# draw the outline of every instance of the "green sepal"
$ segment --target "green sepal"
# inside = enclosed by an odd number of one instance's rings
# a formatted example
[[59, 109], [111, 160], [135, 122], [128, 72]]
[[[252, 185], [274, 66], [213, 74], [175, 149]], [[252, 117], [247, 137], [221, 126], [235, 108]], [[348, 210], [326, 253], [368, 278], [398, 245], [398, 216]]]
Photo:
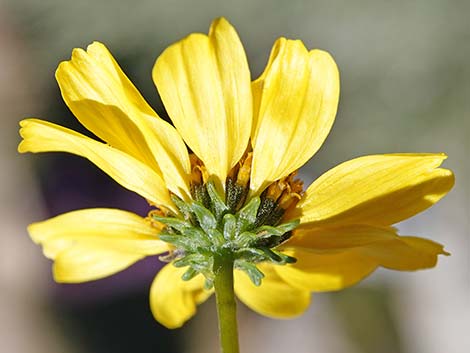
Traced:
[[204, 289], [207, 290], [211, 290], [213, 288], [214, 284], [214, 279], [212, 278], [208, 278], [207, 275], [205, 281], [204, 285]]
[[251, 246], [256, 247], [266, 247], [271, 248], [277, 246], [283, 242], [290, 238], [291, 234], [289, 232], [297, 226], [300, 221], [296, 220], [275, 227], [271, 226], [262, 226], [258, 228], [252, 232], [243, 232], [237, 239], [241, 247]]
[[270, 259], [270, 261], [274, 262], [275, 263], [282, 263], [283, 259], [277, 252], [275, 252], [269, 248], [267, 247], [261, 247], [259, 248], [266, 256], [266, 257]]
[[248, 262], [241, 260], [236, 260], [234, 266], [235, 264], [235, 268], [239, 269], [245, 272], [255, 286], [260, 286], [261, 284], [262, 280], [265, 276], [257, 267], [257, 266], [249, 262]]
[[228, 241], [232, 241], [234, 239], [236, 228], [236, 219], [234, 215], [230, 214], [225, 214], [223, 218], [223, 234], [224, 238]]
[[192, 227], [192, 225], [186, 221], [178, 218], [170, 217], [165, 217], [154, 215], [152, 215], [152, 218], [157, 221], [162, 223], [180, 232], [181, 232], [186, 228]]
[[276, 252], [277, 254], [283, 258], [283, 263], [292, 264], [297, 262], [297, 260], [296, 258], [285, 254], [280, 252]]
[[196, 253], [192, 253], [192, 254], [187, 255], [182, 258], [177, 260], [172, 263], [176, 267], [181, 267], [190, 266], [194, 263], [200, 263], [205, 261], [206, 260], [204, 256], [200, 254]]
[[273, 236], [282, 236], [283, 232], [276, 227], [270, 226], [265, 226], [262, 226], [256, 229], [256, 233], [259, 238], [265, 238]]
[[199, 274], [199, 272], [195, 270], [191, 267], [189, 267], [186, 271], [181, 277], [184, 281], [188, 281], [195, 277], [195, 276]]
[[265, 251], [264, 253], [261, 249], [250, 247], [245, 247], [247, 248], [242, 248], [236, 251], [236, 257], [239, 259], [243, 259], [244, 261], [256, 263], [264, 261], [270, 261], [270, 258], [266, 256]]
[[294, 263], [298, 260], [296, 258], [292, 257], [281, 252], [277, 251], [267, 248], [261, 248], [269, 259], [270, 261], [279, 265], [284, 265], [288, 263]]
[[217, 226], [217, 221], [213, 214], [206, 208], [202, 205], [200, 203], [194, 202], [189, 206], [196, 217], [199, 223], [199, 224], [204, 231], [206, 231], [209, 229], [215, 229]]
[[255, 197], [250, 200], [248, 204], [243, 207], [237, 214], [237, 235], [245, 231], [253, 229], [256, 219], [257, 212], [260, 205], [260, 197]]
[[217, 247], [221, 247], [226, 243], [223, 234], [217, 229], [207, 229], [206, 232], [209, 237], [212, 241], [215, 246]]
[[279, 225], [274, 227], [275, 226], [269, 226], [265, 225], [258, 228], [257, 231], [258, 236], [262, 237], [275, 236], [281, 236], [288, 232], [293, 230], [294, 229], [299, 225], [300, 221], [301, 220], [294, 220]]
[[171, 198], [171, 199], [183, 216], [185, 220], [191, 222], [192, 224], [193, 218], [193, 217], [191, 209], [189, 205], [177, 196], [173, 194], [172, 193]]
[[229, 211], [229, 208], [224, 202], [217, 191], [214, 183], [211, 179], [206, 185], [209, 196], [211, 200], [212, 208], [215, 214], [215, 216], [219, 221], [223, 216], [223, 215]]
[[237, 241], [238, 245], [242, 248], [247, 247], [251, 245], [257, 241], [258, 237], [255, 233], [247, 231], [244, 231], [244, 232], [239, 235], [238, 234]]
[[181, 233], [184, 237], [188, 238], [192, 241], [197, 242], [197, 246], [202, 247], [209, 247], [212, 245], [211, 240], [205, 232], [198, 228], [194, 227], [189, 227], [184, 229], [183, 229]]
[[162, 233], [159, 235], [159, 239], [174, 245], [178, 248], [181, 248], [191, 252], [195, 251], [197, 248], [197, 244], [195, 244], [194, 239], [193, 239], [179, 235]]
[[299, 223], [300, 225], [300, 220], [298, 219], [296, 219], [276, 226], [276, 228], [284, 233], [286, 233], [293, 230], [298, 227]]

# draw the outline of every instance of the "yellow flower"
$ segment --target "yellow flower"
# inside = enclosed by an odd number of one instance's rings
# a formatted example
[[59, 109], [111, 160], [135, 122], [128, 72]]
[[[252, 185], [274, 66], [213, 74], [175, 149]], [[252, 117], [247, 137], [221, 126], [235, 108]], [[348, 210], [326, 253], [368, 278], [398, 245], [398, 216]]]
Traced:
[[[37, 119], [25, 119], [21, 123], [19, 152], [63, 151], [85, 157], [126, 188], [139, 194], [156, 207], [146, 218], [118, 209], [88, 209], [71, 212], [28, 226], [32, 239], [43, 246], [44, 254], [54, 260], [53, 273], [57, 282], [79, 282], [98, 279], [120, 271], [146, 256], [167, 253], [162, 259], [170, 262], [157, 275], [151, 287], [150, 298], [152, 312], [158, 321], [170, 328], [179, 327], [195, 313], [196, 306], [211, 295], [211, 250], [227, 251], [235, 257], [235, 291], [239, 299], [255, 311], [271, 317], [284, 318], [296, 316], [308, 307], [312, 292], [338, 290], [356, 283], [380, 266], [398, 270], [416, 270], [435, 266], [438, 254], [446, 254], [442, 246], [429, 240], [410, 236], [398, 236], [392, 225], [423, 211], [435, 203], [451, 189], [454, 179], [451, 171], [439, 168], [446, 156], [442, 154], [385, 154], [360, 157], [341, 164], [324, 174], [303, 191], [301, 182], [295, 178], [295, 172], [315, 154], [324, 141], [334, 121], [339, 97], [339, 73], [330, 54], [320, 50], [308, 51], [301, 41], [281, 38], [275, 43], [265, 70], [255, 81], [250, 82], [250, 73], [243, 47], [233, 27], [223, 18], [214, 21], [208, 35], [192, 34], [167, 48], [155, 62], [153, 78], [174, 127], [160, 118], [141, 96], [103, 44], [95, 42], [85, 50], [74, 49], [71, 60], [59, 64], [56, 74], [63, 98], [78, 120], [105, 143], [100, 142], [60, 126]], [[189, 155], [186, 145], [195, 153]]]

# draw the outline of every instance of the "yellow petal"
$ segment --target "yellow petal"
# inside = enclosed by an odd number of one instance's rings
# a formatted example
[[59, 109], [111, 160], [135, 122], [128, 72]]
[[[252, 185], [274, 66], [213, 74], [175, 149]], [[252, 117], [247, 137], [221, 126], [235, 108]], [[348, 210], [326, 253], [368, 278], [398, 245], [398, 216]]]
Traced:
[[247, 147], [251, 129], [252, 115], [252, 101], [249, 70], [245, 53], [235, 29], [224, 18], [213, 21], [208, 35], [193, 34], [167, 48], [156, 61], [153, 71], [153, 77], [163, 102], [174, 124], [187, 144], [204, 163], [210, 174], [218, 177], [220, 182], [223, 183], [229, 170], [237, 163]]
[[27, 229], [34, 242], [43, 246], [44, 252], [48, 258], [55, 259], [62, 252], [77, 245], [85, 245], [99, 249], [139, 255], [154, 255], [169, 251], [167, 243], [158, 239], [158, 230], [150, 225], [149, 221], [131, 212], [115, 209], [96, 208], [80, 210], [69, 212], [44, 221], [31, 224]]
[[181, 277], [188, 268], [178, 268], [170, 264], [168, 264], [159, 271], [151, 286], [150, 293], [150, 304], [151, 310], [156, 320], [168, 328], [179, 328], [196, 313], [196, 305], [205, 301], [213, 292], [204, 289], [205, 278], [200, 274], [188, 281], [181, 280]]
[[53, 271], [54, 277], [57, 282], [75, 283], [93, 280], [109, 276], [126, 268], [146, 256], [158, 254], [169, 250], [165, 242], [158, 240], [157, 230], [141, 217], [130, 212], [114, 209], [86, 209], [67, 213], [42, 222], [31, 224], [28, 228], [31, 238], [37, 243], [43, 246], [45, 255], [54, 260]]
[[103, 278], [121, 271], [125, 269], [146, 256], [136, 253], [119, 251], [98, 247], [94, 244], [77, 244], [58, 253], [55, 259], [53, 267], [53, 274], [55, 281], [66, 283], [79, 283]]
[[274, 45], [269, 62], [264, 72], [252, 85], [254, 100], [254, 123], [252, 136], [253, 152], [253, 160], [251, 182], [251, 187], [254, 192], [262, 190], [266, 185], [291, 173], [306, 163], [321, 146], [329, 132], [334, 121], [339, 97], [339, 75], [337, 67], [331, 56], [326, 52], [319, 50], [308, 51], [301, 41], [287, 40], [281, 37]]
[[361, 225], [352, 225], [332, 228], [314, 229], [301, 229], [295, 232], [294, 236], [281, 248], [283, 252], [298, 259], [295, 264], [275, 267], [278, 274], [289, 284], [300, 289], [315, 291], [330, 291], [342, 289], [355, 284], [371, 273], [379, 266], [397, 270], [417, 270], [435, 266], [438, 254], [447, 254], [443, 249], [442, 245], [423, 238], [398, 236], [393, 228], [383, 228]]
[[352, 285], [360, 281], [376, 269], [378, 265], [377, 261], [364, 255], [357, 249], [321, 251], [310, 250], [298, 247], [283, 252], [298, 259], [295, 264], [276, 267], [276, 271], [281, 278], [292, 286], [300, 290], [321, 291], [330, 291], [339, 290]]
[[450, 255], [443, 250], [443, 246], [430, 240], [417, 237], [409, 237], [401, 236], [392, 241], [373, 243], [361, 249], [364, 254], [375, 260], [383, 267], [395, 270], [410, 271], [431, 268], [436, 265], [438, 255]]
[[64, 100], [74, 114], [83, 125], [99, 137], [114, 147], [129, 154], [135, 158], [148, 165], [163, 176], [170, 190], [182, 196], [189, 192], [188, 185], [188, 175], [190, 171], [189, 157], [184, 143], [179, 135], [171, 125], [159, 118], [121, 69], [106, 47], [102, 43], [94, 42], [85, 51], [81, 49], [74, 50], [70, 61], [62, 62], [56, 71], [56, 75]]
[[259, 264], [258, 266], [265, 276], [262, 281], [262, 284], [258, 287], [253, 284], [246, 274], [236, 269], [234, 273], [235, 281], [235, 291], [238, 298], [254, 311], [266, 316], [276, 318], [289, 318], [300, 315], [307, 309], [310, 303], [310, 292], [306, 290], [300, 290], [291, 286], [278, 275], [273, 267], [282, 267], [269, 264]]
[[139, 194], [157, 205], [163, 205], [169, 208], [174, 209], [170, 196], [163, 180], [153, 169], [143, 163], [121, 151], [91, 139], [74, 131], [65, 128], [58, 125], [36, 119], [27, 119], [20, 122], [21, 127], [20, 134], [24, 139], [17, 148], [20, 153], [29, 152], [42, 152], [55, 151], [66, 152], [78, 155], [87, 158], [124, 187]]
[[282, 245], [282, 248], [297, 247], [320, 250], [340, 249], [344, 249], [363, 246], [380, 241], [394, 240], [397, 237], [395, 229], [366, 225], [344, 225], [342, 226], [321, 227], [313, 228], [300, 228], [296, 230], [291, 238], [287, 242]]
[[289, 217], [300, 218], [301, 223], [311, 227], [328, 224], [357, 224], [390, 225], [408, 218], [430, 207], [445, 195], [452, 187], [454, 183], [454, 177], [451, 171], [444, 169], [438, 168], [446, 156], [442, 154], [389, 154], [387, 155], [374, 155], [357, 158], [343, 163], [327, 172], [311, 184], [303, 198]]
[[357, 283], [376, 269], [379, 264], [376, 258], [367, 255], [361, 250], [371, 244], [384, 243], [397, 238], [395, 230], [391, 228], [386, 228], [363, 225], [349, 225], [345, 226], [314, 228], [301, 228], [296, 230], [291, 238], [279, 248], [284, 252], [298, 259], [295, 264], [276, 267], [276, 271], [286, 282], [300, 289], [315, 291], [328, 291], [339, 290]]

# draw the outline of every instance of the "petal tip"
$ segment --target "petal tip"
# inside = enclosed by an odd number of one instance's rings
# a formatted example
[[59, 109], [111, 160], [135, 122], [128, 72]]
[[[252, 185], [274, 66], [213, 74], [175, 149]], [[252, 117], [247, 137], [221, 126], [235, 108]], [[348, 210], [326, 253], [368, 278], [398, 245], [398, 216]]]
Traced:
[[19, 130], [19, 135], [20, 135], [22, 139], [18, 145], [17, 148], [17, 152], [21, 153], [25, 153], [29, 151], [25, 140], [26, 136], [26, 132], [25, 130], [28, 123], [25, 121], [20, 122], [20, 124], [21, 128]]
[[215, 32], [223, 32], [232, 31], [236, 32], [236, 31], [232, 24], [224, 17], [218, 17], [212, 21], [209, 31], [209, 37], [214, 35]]
[[28, 152], [28, 150], [24, 143], [24, 141], [25, 140], [21, 141], [17, 148], [17, 152], [20, 153], [24, 153]]
[[223, 16], [222, 16], [214, 19], [211, 24], [211, 27], [221, 25], [231, 25], [229, 21]]
[[68, 69], [71, 64], [70, 61], [72, 60], [66, 60], [68, 61], [64, 61], [60, 62], [55, 71], [55, 75], [56, 81], [60, 84], [61, 77], [64, 73], [64, 72], [68, 71]]
[[96, 40], [95, 40], [87, 46], [87, 51], [92, 50], [94, 48], [101, 48], [99, 49], [103, 48], [103, 49], [107, 47], [101, 42]]
[[40, 120], [33, 118], [26, 118], [28, 119], [24, 119], [19, 122], [20, 127], [19, 131], [19, 135], [24, 139], [20, 141], [20, 142], [17, 147], [17, 152], [22, 153], [31, 152], [31, 147], [30, 138], [33, 137], [34, 133], [34, 128], [33, 124]]
[[26, 126], [29, 123], [31, 119], [27, 118], [28, 119], [24, 119], [19, 122], [19, 126], [22, 127]]
[[33, 241], [34, 243], [39, 244], [41, 243], [41, 239], [40, 232], [38, 232], [39, 222], [35, 222], [27, 226], [27, 231], [30, 237]]
[[87, 54], [85, 50], [81, 48], [75, 48], [72, 50], [71, 59], [70, 61], [76, 60], [83, 56], [85, 56]]

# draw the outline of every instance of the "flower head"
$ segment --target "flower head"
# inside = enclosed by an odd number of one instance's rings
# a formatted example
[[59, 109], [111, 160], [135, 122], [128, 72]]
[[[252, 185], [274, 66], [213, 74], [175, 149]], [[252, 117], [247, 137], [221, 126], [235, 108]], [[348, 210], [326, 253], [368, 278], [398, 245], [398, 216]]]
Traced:
[[59, 64], [56, 75], [64, 100], [80, 122], [105, 143], [100, 142], [63, 127], [42, 120], [28, 119], [21, 121], [19, 152], [68, 152], [87, 158], [123, 186], [147, 199], [152, 207], [147, 218], [118, 209], [89, 209], [74, 211], [28, 226], [32, 239], [43, 246], [44, 254], [54, 260], [53, 273], [58, 282], [79, 282], [97, 279], [116, 273], [146, 256], [162, 254], [161, 260], [169, 262], [157, 275], [150, 290], [151, 309], [157, 320], [168, 327], [179, 327], [195, 313], [196, 306], [212, 294], [214, 257], [230, 257], [234, 263], [235, 291], [240, 300], [259, 313], [273, 317], [291, 317], [302, 313], [309, 305], [311, 292], [337, 290], [355, 284], [380, 266], [398, 270], [414, 270], [433, 267], [439, 254], [446, 254], [442, 246], [429, 240], [411, 236], [399, 236], [393, 225], [430, 207], [450, 190], [454, 181], [452, 172], [438, 167], [446, 157], [442, 154], [385, 154], [360, 157], [341, 164], [327, 172], [305, 189], [295, 172], [319, 150], [333, 124], [339, 97], [339, 73], [330, 54], [320, 50], [308, 51], [301, 41], [281, 38], [275, 42], [265, 71], [252, 83], [246, 56], [236, 31], [224, 18], [214, 20], [208, 35], [193, 34], [167, 48], [155, 62], [153, 78], [174, 127], [160, 118], [141, 96], [103, 44], [95, 42], [85, 50], [74, 49], [71, 60]]

